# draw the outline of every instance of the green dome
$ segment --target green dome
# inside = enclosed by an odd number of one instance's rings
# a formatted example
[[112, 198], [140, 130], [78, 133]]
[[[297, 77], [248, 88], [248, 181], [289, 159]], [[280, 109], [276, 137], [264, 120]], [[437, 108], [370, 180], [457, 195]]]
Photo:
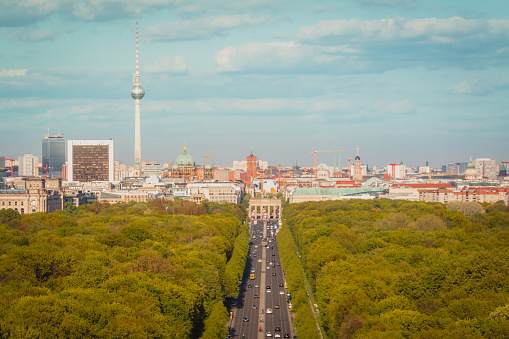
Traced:
[[209, 164], [208, 164], [204, 166], [204, 169], [207, 170], [212, 170], [212, 166]]
[[172, 166], [172, 169], [178, 169], [179, 166], [196, 166], [195, 162], [193, 158], [190, 154], [187, 153], [186, 147], [184, 147], [184, 150], [182, 154], [178, 156]]

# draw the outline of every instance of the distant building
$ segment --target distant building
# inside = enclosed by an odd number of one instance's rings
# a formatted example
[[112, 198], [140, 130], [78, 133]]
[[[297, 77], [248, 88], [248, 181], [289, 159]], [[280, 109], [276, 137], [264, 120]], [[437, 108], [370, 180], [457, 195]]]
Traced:
[[162, 165], [156, 162], [147, 162], [142, 168], [142, 175], [145, 176], [149, 177], [152, 176], [160, 176], [162, 172], [163, 168]]
[[43, 136], [42, 143], [42, 167], [48, 167], [48, 173], [50, 177], [62, 177], [63, 166], [65, 165], [66, 159], [66, 141], [63, 134], [50, 134], [48, 130], [48, 134]]
[[406, 177], [406, 167], [402, 164], [389, 164], [386, 169], [388, 174], [390, 178], [395, 179], [402, 179]]
[[67, 148], [68, 156], [68, 168], [67, 172], [68, 181], [73, 182], [90, 182], [94, 181], [107, 182], [112, 182], [115, 180], [114, 173], [114, 144], [113, 140], [68, 140]]
[[446, 170], [445, 172], [449, 174], [453, 174], [457, 175], [460, 174], [460, 169], [458, 164], [454, 163], [448, 163], [450, 164], [446, 165]]
[[480, 179], [485, 179], [494, 180], [498, 174], [496, 170], [496, 160], [492, 160], [488, 158], [479, 158], [474, 161], [475, 167], [477, 174], [477, 178]]
[[5, 157], [0, 155], [0, 168], [5, 168]]
[[14, 183], [14, 187], [0, 190], [0, 209], [12, 209], [22, 214], [27, 214], [41, 212], [52, 212], [63, 209], [63, 194], [61, 188], [61, 179], [28, 178], [25, 177], [18, 180]]
[[257, 168], [256, 167], [256, 163], [257, 157], [252, 154], [252, 150], [251, 153], [246, 159], [247, 161], [247, 171], [246, 169], [247, 177], [247, 182], [250, 184], [257, 175], [257, 171], [256, 173]]
[[200, 203], [204, 200], [221, 203], [223, 202], [230, 203], [235, 203], [240, 204], [245, 193], [243, 188], [243, 184], [239, 185], [234, 183], [193, 183], [188, 185], [189, 192], [190, 194], [191, 200], [197, 203]]
[[477, 179], [477, 172], [475, 166], [475, 165], [470, 158], [470, 162], [466, 165], [465, 178], [465, 180], [472, 181]]
[[354, 165], [353, 180], [358, 181], [362, 181], [363, 178], [362, 173], [362, 169], [361, 162], [359, 154], [359, 148], [357, 145], [357, 154], [354, 160]]
[[461, 163], [456, 163], [459, 167], [459, 174], [465, 174], [466, 170], [467, 163], [465, 162], [459, 162]]
[[171, 166], [170, 175], [171, 178], [181, 178], [186, 182], [191, 181], [197, 177], [197, 171], [198, 167], [194, 159], [187, 151], [187, 147], [185, 145], [184, 148], [183, 153], [178, 156], [175, 161]]
[[107, 202], [111, 204], [120, 203], [128, 203], [132, 201], [137, 202], [146, 202], [150, 200], [154, 199], [155, 194], [137, 190], [134, 191], [130, 190], [118, 190], [114, 191], [101, 192], [99, 196], [98, 201]]
[[453, 201], [468, 202], [476, 202], [481, 203], [485, 202], [490, 203], [496, 203], [499, 201], [503, 201], [506, 205], [508, 204], [509, 188], [505, 187], [474, 187], [476, 188], [452, 189], [429, 189], [419, 190], [419, 201], [447, 203]]
[[18, 157], [18, 175], [21, 176], [34, 176], [38, 174], [38, 170], [37, 167], [39, 162], [38, 157], [33, 155], [34, 154], [25, 154], [22, 156]]
[[508, 173], [507, 166], [508, 168], [509, 164], [508, 162], [501, 162], [498, 176], [501, 177], [507, 177]]

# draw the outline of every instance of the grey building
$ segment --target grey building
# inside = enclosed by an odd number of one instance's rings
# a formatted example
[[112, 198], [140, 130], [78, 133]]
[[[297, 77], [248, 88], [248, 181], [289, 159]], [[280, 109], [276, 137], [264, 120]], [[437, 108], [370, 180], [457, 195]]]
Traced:
[[48, 168], [48, 177], [62, 177], [62, 169], [65, 164], [66, 158], [66, 141], [63, 134], [50, 134], [48, 130], [48, 134], [43, 136], [42, 143], [42, 166]]

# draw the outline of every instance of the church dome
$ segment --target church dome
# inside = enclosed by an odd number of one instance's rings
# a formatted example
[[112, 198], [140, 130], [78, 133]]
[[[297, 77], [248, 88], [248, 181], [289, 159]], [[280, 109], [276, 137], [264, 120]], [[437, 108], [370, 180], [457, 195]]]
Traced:
[[184, 149], [183, 153], [179, 155], [175, 161], [172, 166], [172, 169], [178, 169], [179, 166], [196, 166], [195, 162], [193, 158], [190, 154], [187, 153], [187, 150], [185, 146]]
[[475, 168], [475, 164], [471, 162], [468, 163], [466, 168], [468, 169], [471, 168]]
[[355, 158], [355, 160], [360, 160], [360, 158], [358, 154]]
[[207, 170], [212, 170], [212, 166], [209, 164], [208, 164], [204, 166], [204, 169]]

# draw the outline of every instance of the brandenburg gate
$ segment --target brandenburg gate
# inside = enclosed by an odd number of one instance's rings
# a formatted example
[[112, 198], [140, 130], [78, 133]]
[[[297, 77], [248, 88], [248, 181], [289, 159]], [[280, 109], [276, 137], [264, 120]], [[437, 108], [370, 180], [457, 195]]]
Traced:
[[249, 215], [251, 219], [261, 219], [266, 216], [268, 218], [276, 219], [281, 217], [282, 208], [281, 204], [281, 200], [277, 199], [256, 199], [254, 198], [249, 200]]

